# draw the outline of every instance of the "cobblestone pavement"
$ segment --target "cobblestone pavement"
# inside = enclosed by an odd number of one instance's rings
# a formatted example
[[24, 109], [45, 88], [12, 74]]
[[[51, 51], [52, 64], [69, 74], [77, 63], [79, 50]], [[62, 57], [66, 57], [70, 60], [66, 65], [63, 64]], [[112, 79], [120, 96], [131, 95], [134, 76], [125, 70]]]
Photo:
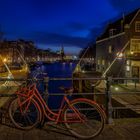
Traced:
[[[66, 131], [60, 129], [54, 128], [50, 126], [46, 125], [41, 129], [35, 128], [29, 131], [24, 131], [4, 125], [0, 125], [0, 140], [64, 140], [77, 140], [77, 138], [74, 138], [71, 134]], [[120, 119], [115, 121], [114, 124], [110, 125], [106, 125], [105, 128], [101, 134], [95, 138], [93, 139], [96, 140], [139, 140], [140, 136], [140, 118], [136, 118], [138, 119]]]

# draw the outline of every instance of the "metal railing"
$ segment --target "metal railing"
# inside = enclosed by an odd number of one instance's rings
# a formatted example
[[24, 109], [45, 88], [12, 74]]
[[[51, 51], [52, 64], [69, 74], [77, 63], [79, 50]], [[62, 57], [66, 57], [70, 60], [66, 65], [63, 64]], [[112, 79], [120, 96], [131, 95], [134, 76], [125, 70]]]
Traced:
[[[17, 85], [17, 87], [23, 86], [27, 86], [24, 84], [30, 81], [35, 82], [42, 81], [45, 83], [46, 87], [45, 91], [43, 92], [48, 96], [61, 96], [65, 94], [66, 93], [49, 93], [48, 95], [48, 91], [49, 81], [60, 81], [65, 80], [65, 81], [69, 80], [78, 81], [86, 81], [97, 80], [103, 81], [105, 86], [104, 87], [100, 87], [101, 81], [100, 84], [98, 86], [94, 87], [94, 84], [91, 84], [92, 90], [92, 91], [85, 92], [79, 93], [80, 92], [73, 93], [73, 96], [77, 96], [78, 95], [86, 97], [90, 95], [93, 97], [103, 96], [101, 97], [104, 98], [104, 103], [102, 103], [105, 109], [105, 110], [107, 117], [107, 123], [109, 124], [113, 122], [113, 114], [114, 110], [121, 110], [128, 109], [133, 111], [135, 109], [140, 110], [140, 102], [139, 105], [135, 106], [136, 105], [129, 105], [121, 104], [120, 102], [118, 103], [122, 105], [120, 106], [113, 106], [112, 101], [113, 100], [114, 100], [115, 95], [124, 96], [138, 94], [136, 95], [140, 97], [140, 82], [139, 84], [140, 79], [138, 78], [122, 78], [118, 77], [112, 78], [113, 77], [95, 78], [51, 78], [47, 77], [43, 79], [37, 79], [39, 80], [33, 79], [10, 79], [0, 78], [0, 82], [6, 81], [13, 82], [18, 82], [22, 85]], [[126, 88], [127, 87], [129, 87], [130, 83], [131, 80], [131, 88], [133, 85], [134, 89], [135, 90], [126, 89], [122, 91], [118, 91], [112, 90], [112, 86], [116, 86], [116, 85], [121, 87], [122, 86]], [[14, 97], [17, 96], [13, 93], [0, 93], [0, 97]], [[10, 84], [12, 85], [6, 85], [7, 87], [11, 87], [14, 85]], [[138, 118], [139, 116], [140, 118], [140, 114], [136, 113]], [[5, 90], [7, 90], [6, 88]], [[126, 82], [127, 81], [129, 82]]]

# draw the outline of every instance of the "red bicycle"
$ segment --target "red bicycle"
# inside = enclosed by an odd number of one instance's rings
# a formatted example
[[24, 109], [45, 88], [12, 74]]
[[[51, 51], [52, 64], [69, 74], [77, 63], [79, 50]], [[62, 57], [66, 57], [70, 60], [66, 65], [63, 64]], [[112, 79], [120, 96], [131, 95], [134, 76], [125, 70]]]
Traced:
[[48, 118], [49, 121], [53, 121], [57, 124], [61, 123], [65, 125], [67, 130], [69, 130], [74, 136], [79, 138], [86, 139], [92, 138], [100, 134], [104, 127], [105, 121], [105, 114], [102, 108], [94, 101], [84, 98], [80, 98], [69, 100], [68, 96], [70, 96], [73, 91], [72, 87], [68, 89], [64, 88], [62, 89], [68, 94], [64, 94], [64, 96], [62, 100], [61, 105], [58, 111], [52, 111], [47, 105], [45, 101], [40, 94], [36, 86], [37, 85], [33, 83], [27, 87], [20, 90], [16, 92], [17, 96], [17, 98], [12, 101], [9, 107], [9, 115], [11, 119], [11, 120], [16, 127], [20, 129], [27, 130], [32, 128], [38, 125], [41, 121], [44, 115]]

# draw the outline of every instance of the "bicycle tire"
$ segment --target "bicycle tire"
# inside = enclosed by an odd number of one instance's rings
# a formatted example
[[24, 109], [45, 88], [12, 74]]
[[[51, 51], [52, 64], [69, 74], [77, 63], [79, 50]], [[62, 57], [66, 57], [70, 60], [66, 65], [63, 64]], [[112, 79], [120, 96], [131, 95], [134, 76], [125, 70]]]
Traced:
[[[33, 98], [30, 102], [30, 104], [27, 111], [29, 111], [24, 113], [24, 114], [21, 113], [20, 108], [18, 102], [18, 98], [14, 98], [16, 99], [12, 100], [9, 106], [9, 111], [8, 109], [9, 115], [9, 116], [12, 122], [15, 126], [15, 127], [23, 130], [27, 130], [31, 129], [36, 126], [37, 126], [40, 121], [41, 115], [40, 109], [39, 106], [35, 100]], [[32, 113], [33, 109], [35, 109], [34, 112], [33, 111]], [[24, 108], [24, 106], [21, 107]], [[27, 116], [28, 114], [28, 118]], [[25, 118], [26, 116], [26, 120]]]
[[[66, 128], [76, 137], [82, 139], [88, 139], [93, 138], [100, 134], [102, 131], [104, 127], [105, 121], [105, 115], [104, 113], [98, 104], [93, 101], [83, 98], [81, 99], [76, 99], [70, 102], [70, 106], [67, 106], [64, 110], [64, 120]], [[71, 107], [73, 107], [77, 110], [75, 111], [81, 114], [80, 115], [84, 120], [84, 122], [71, 122], [77, 119], [81, 120], [76, 116], [78, 115], [72, 115], [73, 113], [76, 114]], [[89, 114], [90, 112], [92, 116], [89, 116]], [[94, 116], [97, 115], [99, 116]], [[87, 108], [88, 106], [88, 110]], [[91, 117], [93, 118], [90, 118]], [[87, 126], [89, 127], [86, 127]], [[91, 129], [88, 129], [89, 128]]]

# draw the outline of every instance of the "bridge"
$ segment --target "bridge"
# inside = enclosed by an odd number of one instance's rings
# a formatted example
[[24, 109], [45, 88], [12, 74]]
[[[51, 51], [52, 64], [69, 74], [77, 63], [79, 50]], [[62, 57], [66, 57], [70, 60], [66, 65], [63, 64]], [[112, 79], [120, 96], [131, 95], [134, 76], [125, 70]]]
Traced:
[[[79, 77], [72, 80], [103, 80], [106, 81], [105, 84], [105, 88], [101, 87], [100, 89], [98, 86], [98, 90], [95, 86], [94, 92], [88, 93], [74, 93], [76, 96], [79, 95], [89, 98], [93, 97], [98, 103], [102, 103], [106, 111], [107, 117], [107, 121], [103, 132], [97, 137], [93, 139], [98, 140], [106, 139], [110, 140], [114, 139], [119, 140], [117, 139], [122, 140], [126, 139], [131, 140], [138, 140], [140, 136], [139, 129], [140, 131], [140, 116], [139, 112], [140, 106], [140, 94], [139, 85], [137, 82], [133, 84], [128, 83], [122, 84], [117, 83], [112, 81], [121, 80], [132, 80], [132, 79], [124, 78], [89, 78], [80, 79]], [[10, 140], [14, 139], [25, 140], [29, 139], [42, 140], [48, 139], [51, 140], [58, 140], [63, 139], [70, 140], [74, 140], [78, 139], [74, 137], [61, 125], [56, 125], [48, 121], [46, 121], [44, 127], [42, 128], [35, 128], [29, 131], [23, 131], [16, 128], [14, 126], [11, 122], [9, 118], [7, 110], [8, 110], [8, 105], [10, 101], [14, 96], [15, 98], [15, 94], [14, 94], [18, 87], [13, 84], [9, 84], [8, 86], [3, 87], [0, 91], [0, 108], [1, 106], [0, 113], [0, 134], [1, 140]], [[7, 80], [10, 82], [8, 83], [15, 81], [21, 83], [27, 80], [28, 79], [4, 79], [0, 79], [2, 81]], [[43, 81], [47, 83], [48, 85], [48, 80], [71, 80], [73, 79], [69, 78], [52, 78], [48, 79], [48, 78]], [[49, 96], [61, 96], [65, 93], [55, 94], [57, 93], [51, 93], [53, 94], [49, 94]], [[133, 80], [137, 80], [139, 79], [134, 78], [133, 78]], [[99, 100], [99, 98], [102, 99], [104, 98], [104, 100]], [[130, 114], [130, 116], [126, 115]], [[47, 93], [47, 88], [46, 91]]]

